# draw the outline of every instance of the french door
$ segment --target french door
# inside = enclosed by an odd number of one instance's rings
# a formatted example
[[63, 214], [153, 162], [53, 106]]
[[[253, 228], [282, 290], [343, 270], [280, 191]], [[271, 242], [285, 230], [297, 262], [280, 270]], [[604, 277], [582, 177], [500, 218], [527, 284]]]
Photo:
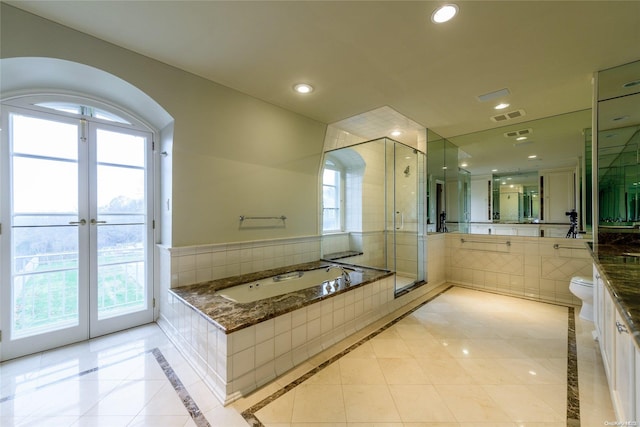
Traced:
[[150, 186], [152, 143], [151, 133], [85, 116], [80, 117], [8, 106], [3, 113], [3, 127], [2, 200], [3, 204], [2, 255], [2, 287], [0, 295], [0, 320], [2, 324], [1, 356], [4, 360], [71, 343], [153, 321], [153, 297], [151, 256], [152, 230], [150, 216], [152, 204]]

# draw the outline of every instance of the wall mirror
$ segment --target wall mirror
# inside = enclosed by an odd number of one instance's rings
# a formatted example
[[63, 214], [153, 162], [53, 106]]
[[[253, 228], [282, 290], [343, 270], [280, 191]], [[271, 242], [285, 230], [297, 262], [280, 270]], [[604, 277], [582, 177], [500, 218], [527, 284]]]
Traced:
[[491, 215], [492, 221], [500, 223], [539, 223], [540, 213], [539, 180], [538, 170], [531, 172], [525, 172], [494, 174], [492, 176], [492, 188]]
[[640, 224], [640, 61], [598, 72], [598, 113], [598, 132], [597, 136], [598, 158], [598, 219], [599, 229], [634, 229]]
[[[451, 138], [443, 138], [432, 132], [428, 133], [428, 148], [429, 204], [430, 232], [443, 231], [433, 220], [438, 204], [446, 206], [447, 230], [483, 234], [508, 234], [551, 237], [565, 237], [570, 220], [566, 212], [577, 209], [580, 230], [590, 230], [591, 222], [587, 173], [590, 167], [590, 154], [592, 110], [588, 109], [546, 118], [523, 122]], [[444, 195], [438, 194], [438, 187], [433, 185], [431, 180], [442, 184]]]

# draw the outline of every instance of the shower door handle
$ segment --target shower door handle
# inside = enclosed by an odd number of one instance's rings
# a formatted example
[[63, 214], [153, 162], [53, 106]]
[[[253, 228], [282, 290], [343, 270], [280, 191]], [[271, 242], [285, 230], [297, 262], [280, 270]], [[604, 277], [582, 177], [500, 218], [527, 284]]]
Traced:
[[396, 215], [400, 215], [400, 226], [396, 226], [396, 229], [399, 230], [403, 229], [404, 225], [404, 215], [402, 212], [398, 211], [397, 210]]

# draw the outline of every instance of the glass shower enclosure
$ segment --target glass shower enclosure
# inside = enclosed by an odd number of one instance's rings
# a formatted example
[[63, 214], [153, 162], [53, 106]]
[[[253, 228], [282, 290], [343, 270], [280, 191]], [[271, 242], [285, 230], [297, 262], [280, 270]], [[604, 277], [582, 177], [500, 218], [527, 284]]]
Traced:
[[426, 156], [423, 152], [388, 138], [382, 138], [326, 152], [322, 176], [323, 202], [322, 210], [323, 226], [322, 253], [323, 259], [394, 271], [396, 275], [396, 294], [426, 280], [425, 224], [426, 220], [425, 183]]

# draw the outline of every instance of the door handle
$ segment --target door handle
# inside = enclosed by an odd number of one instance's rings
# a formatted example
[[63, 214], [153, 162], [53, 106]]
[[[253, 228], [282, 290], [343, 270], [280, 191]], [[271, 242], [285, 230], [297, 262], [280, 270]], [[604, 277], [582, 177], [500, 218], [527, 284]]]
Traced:
[[99, 221], [95, 219], [91, 219], [91, 221], [90, 221], [92, 225], [99, 224], [105, 224], [108, 222], [106, 221]]
[[400, 215], [400, 226], [397, 226], [396, 229], [399, 230], [403, 229], [404, 225], [404, 213], [397, 210], [396, 215]]
[[81, 221], [73, 221], [69, 222], [69, 225], [84, 225], [88, 222], [84, 219], [79, 220]]
[[627, 328], [625, 325], [618, 321], [615, 322], [616, 326], [616, 327], [619, 333], [629, 333]]

